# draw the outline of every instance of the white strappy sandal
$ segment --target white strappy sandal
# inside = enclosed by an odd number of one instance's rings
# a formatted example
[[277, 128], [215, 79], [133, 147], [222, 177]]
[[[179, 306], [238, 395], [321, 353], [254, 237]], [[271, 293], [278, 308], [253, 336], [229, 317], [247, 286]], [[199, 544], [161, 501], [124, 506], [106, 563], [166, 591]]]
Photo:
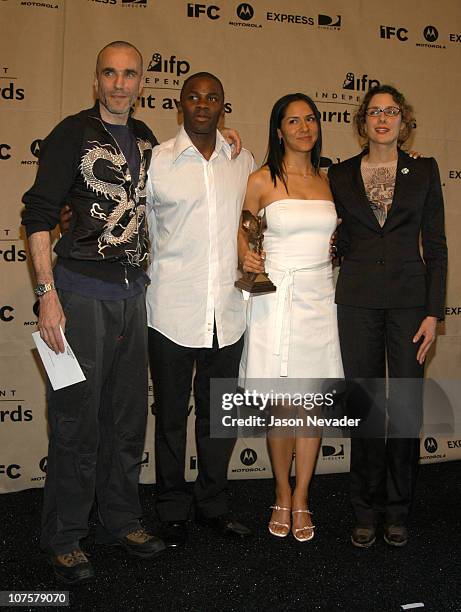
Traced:
[[[290, 526], [288, 523], [284, 523], [274, 520], [270, 520], [268, 524], [268, 528], [270, 533], [274, 536], [279, 537], [287, 537], [290, 531]], [[270, 508], [277, 511], [285, 511], [290, 513], [291, 509], [289, 508], [283, 507], [276, 505], [272, 505]], [[277, 526], [284, 527], [286, 531], [278, 532], [273, 530], [272, 526]]]
[[[292, 533], [296, 540], [300, 542], [306, 542], [312, 540], [314, 537], [314, 533], [315, 525], [306, 525], [299, 528], [292, 528]], [[297, 510], [292, 510], [292, 515], [299, 513], [303, 513], [307, 514], [312, 515], [313, 513], [306, 509], [299, 509]], [[309, 531], [307, 537], [298, 537], [300, 533], [307, 530]]]

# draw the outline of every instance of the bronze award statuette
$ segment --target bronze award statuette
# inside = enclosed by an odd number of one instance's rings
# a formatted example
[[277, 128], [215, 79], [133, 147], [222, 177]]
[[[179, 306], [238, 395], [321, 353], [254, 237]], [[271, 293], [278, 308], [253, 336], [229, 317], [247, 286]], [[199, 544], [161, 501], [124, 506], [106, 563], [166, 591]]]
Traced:
[[[263, 233], [267, 226], [264, 213], [262, 216], [254, 216], [249, 210], [243, 210], [241, 223], [244, 230], [248, 235], [250, 246], [254, 252], [261, 255], [263, 242]], [[269, 278], [266, 273], [243, 272], [242, 278], [235, 282], [235, 286], [240, 289], [248, 292], [253, 295], [255, 294], [268, 293], [276, 291], [276, 287]]]

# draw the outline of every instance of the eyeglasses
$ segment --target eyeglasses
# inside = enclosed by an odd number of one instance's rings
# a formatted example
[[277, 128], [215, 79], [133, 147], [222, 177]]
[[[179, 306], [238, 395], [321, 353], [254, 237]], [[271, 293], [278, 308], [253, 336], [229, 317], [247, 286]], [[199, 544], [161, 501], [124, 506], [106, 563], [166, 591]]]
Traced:
[[384, 108], [378, 107], [369, 107], [365, 112], [368, 116], [373, 117], [377, 117], [383, 112], [386, 116], [391, 117], [395, 117], [399, 115], [401, 111], [400, 108], [393, 106], [389, 106]]

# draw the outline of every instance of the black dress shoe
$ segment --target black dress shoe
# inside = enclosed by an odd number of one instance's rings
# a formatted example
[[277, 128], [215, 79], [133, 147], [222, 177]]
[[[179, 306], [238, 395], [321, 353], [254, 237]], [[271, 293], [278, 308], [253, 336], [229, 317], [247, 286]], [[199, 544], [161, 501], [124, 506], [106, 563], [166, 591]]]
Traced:
[[251, 530], [234, 519], [228, 514], [223, 514], [213, 517], [205, 517], [200, 514], [197, 518], [198, 523], [209, 527], [221, 535], [238, 538], [245, 538], [253, 535]]
[[388, 525], [384, 527], [384, 539], [387, 544], [391, 546], [397, 547], [401, 547], [406, 545], [408, 541], [408, 532], [406, 527], [402, 525]]
[[187, 539], [187, 525], [185, 520], [179, 520], [177, 521], [166, 521], [162, 522], [161, 536], [163, 541], [167, 547], [180, 548], [185, 546]]
[[76, 549], [68, 553], [49, 557], [49, 563], [52, 565], [56, 579], [62, 584], [71, 585], [86, 583], [94, 577], [94, 571], [92, 566], [85, 554], [80, 549]]
[[376, 540], [376, 530], [375, 526], [356, 526], [353, 530], [351, 537], [351, 541], [354, 546], [361, 548], [368, 548], [374, 544]]

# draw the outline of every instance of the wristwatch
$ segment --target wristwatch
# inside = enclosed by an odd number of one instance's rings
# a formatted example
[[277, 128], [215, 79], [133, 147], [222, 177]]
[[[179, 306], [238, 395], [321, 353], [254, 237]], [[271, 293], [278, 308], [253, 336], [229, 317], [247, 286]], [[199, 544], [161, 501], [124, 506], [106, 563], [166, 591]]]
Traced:
[[55, 289], [55, 286], [53, 281], [49, 282], [51, 283], [38, 283], [34, 290], [35, 293], [37, 297], [41, 297], [42, 296], [46, 293], [50, 291]]

